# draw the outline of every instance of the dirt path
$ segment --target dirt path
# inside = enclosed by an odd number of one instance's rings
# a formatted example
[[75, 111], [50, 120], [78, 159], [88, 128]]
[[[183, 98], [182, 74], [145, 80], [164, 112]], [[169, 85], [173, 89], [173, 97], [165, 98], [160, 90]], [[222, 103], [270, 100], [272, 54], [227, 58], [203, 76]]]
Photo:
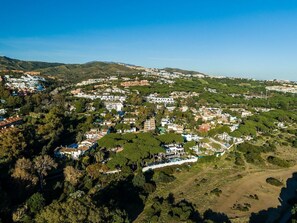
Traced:
[[[266, 183], [266, 179], [269, 177], [274, 177], [278, 179], [282, 179], [284, 184], [288, 178], [291, 178], [293, 173], [297, 171], [297, 166], [295, 166], [287, 169], [271, 170], [267, 170], [260, 172], [251, 173], [236, 181], [230, 184], [224, 186], [220, 188], [223, 192], [217, 200], [216, 204], [213, 206], [213, 210], [216, 211], [226, 213], [230, 218], [241, 217], [246, 216], [253, 212], [258, 212], [258, 211], [267, 209], [271, 207], [276, 207], [280, 204], [279, 197], [282, 187], [277, 187]], [[235, 204], [243, 204], [245, 203], [251, 204], [251, 206], [248, 212], [245, 212], [237, 210], [233, 210], [232, 207]], [[256, 194], [260, 200], [250, 198], [249, 195], [254, 195]]]

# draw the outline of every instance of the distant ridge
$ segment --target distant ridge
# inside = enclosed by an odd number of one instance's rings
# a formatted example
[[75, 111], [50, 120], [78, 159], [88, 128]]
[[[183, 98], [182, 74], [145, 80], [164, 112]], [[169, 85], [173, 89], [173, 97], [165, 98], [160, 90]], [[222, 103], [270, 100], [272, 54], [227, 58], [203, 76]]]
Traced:
[[200, 72], [187, 70], [176, 68], [171, 68], [167, 67], [163, 69], [166, 70], [168, 72], [179, 72], [185, 74], [200, 74], [205, 75], [205, 74]]
[[32, 70], [41, 69], [45, 68], [59, 66], [64, 64], [62, 63], [53, 63], [37, 61], [24, 61], [16, 59], [14, 59], [4, 56], [0, 56], [0, 70], [27, 70], [25, 71]]
[[43, 75], [51, 76], [63, 81], [70, 82], [78, 82], [87, 78], [96, 78], [100, 77], [121, 74], [131, 74], [136, 72], [132, 69], [120, 64], [111, 62], [105, 62], [95, 61], [89, 62], [82, 64], [72, 64], [56, 63], [33, 61], [26, 61], [15, 59], [10, 58], [5, 56], [0, 56], [0, 70], [12, 70], [35, 71], [40, 71]]
[[[62, 81], [70, 82], [75, 83], [86, 79], [87, 78], [96, 78], [105, 76], [118, 75], [126, 75], [133, 74], [137, 73], [141, 71], [142, 67], [140, 66], [124, 63], [117, 62], [113, 62], [91, 61], [86, 63], [80, 64], [74, 64], [56, 63], [36, 61], [25, 61], [11, 58], [4, 56], [0, 56], [0, 70], [12, 70], [35, 71], [40, 71], [42, 74], [53, 77]], [[175, 68], [164, 68], [163, 70], [170, 72], [179, 72], [185, 74], [205, 74], [195, 71], [191, 71]], [[141, 68], [136, 70], [136, 67]]]

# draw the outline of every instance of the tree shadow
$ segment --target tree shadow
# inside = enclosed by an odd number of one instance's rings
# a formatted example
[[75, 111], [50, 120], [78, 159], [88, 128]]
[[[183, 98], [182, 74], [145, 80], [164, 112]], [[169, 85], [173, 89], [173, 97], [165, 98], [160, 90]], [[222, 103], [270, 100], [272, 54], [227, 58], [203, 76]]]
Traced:
[[100, 191], [94, 196], [94, 200], [99, 204], [106, 204], [110, 208], [114, 210], [117, 209], [123, 210], [128, 214], [129, 221], [133, 222], [144, 209], [144, 205], [143, 200], [140, 196], [145, 196], [140, 188], [134, 186], [130, 177], [122, 181], [112, 182], [106, 187]]
[[266, 210], [262, 210], [257, 213], [252, 213], [249, 222], [252, 223], [266, 223], [283, 222], [287, 222], [290, 220], [291, 214], [290, 210], [295, 201], [296, 201], [297, 197], [296, 188], [297, 190], [297, 172], [293, 173], [291, 178], [287, 179], [286, 184], [281, 190], [281, 192], [279, 196], [280, 205], [278, 207], [274, 208], [269, 208]]
[[205, 211], [203, 215], [204, 220], [211, 220], [212, 222], [219, 223], [231, 223], [231, 222], [227, 215], [223, 213], [215, 212], [210, 209], [209, 209]]

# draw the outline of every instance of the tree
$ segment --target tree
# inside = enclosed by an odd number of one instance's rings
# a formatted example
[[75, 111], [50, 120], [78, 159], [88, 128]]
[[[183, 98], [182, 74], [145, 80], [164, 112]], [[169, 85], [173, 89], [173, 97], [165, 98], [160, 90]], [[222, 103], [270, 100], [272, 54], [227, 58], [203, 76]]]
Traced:
[[99, 110], [103, 108], [104, 107], [104, 103], [99, 99], [95, 99], [93, 103], [93, 107], [94, 106], [96, 110]]
[[37, 215], [34, 222], [41, 223], [47, 222], [56, 223], [73, 223], [88, 222], [90, 223], [105, 222], [109, 223], [114, 222], [128, 222], [127, 215], [123, 212], [117, 209], [110, 210], [105, 207], [97, 207], [88, 196], [84, 196], [79, 199], [70, 198], [63, 202], [54, 201]]
[[168, 134], [160, 135], [158, 138], [161, 142], [166, 144], [173, 143], [181, 143], [185, 140], [183, 138], [180, 134], [172, 133], [166, 133]]
[[84, 139], [84, 133], [82, 132], [78, 132], [76, 136], [76, 141], [79, 142], [83, 141]]
[[40, 211], [45, 205], [45, 200], [42, 194], [38, 192], [34, 194], [26, 201], [26, 203], [29, 209], [32, 213], [36, 213]]
[[40, 189], [43, 190], [44, 176], [47, 176], [49, 170], [50, 170], [57, 167], [57, 165], [52, 158], [48, 155], [43, 155], [45, 156], [39, 156], [34, 159], [34, 167], [38, 175], [40, 185]]
[[93, 164], [92, 164], [88, 166], [87, 166], [86, 170], [89, 176], [94, 179], [99, 178], [100, 174], [103, 172], [107, 171], [107, 167], [103, 164], [97, 163]]
[[36, 185], [38, 181], [38, 179], [34, 174], [34, 169], [33, 164], [30, 160], [25, 158], [20, 158], [22, 159], [18, 159], [15, 165], [12, 176], [13, 178], [18, 179], [24, 181], [33, 185]]
[[16, 208], [18, 209], [14, 211], [12, 215], [12, 218], [14, 222], [21, 222], [25, 217], [27, 213], [28, 208], [27, 205], [23, 205], [25, 206], [22, 206], [18, 208]]
[[37, 133], [43, 137], [43, 139], [52, 142], [57, 141], [59, 138], [64, 129], [63, 124], [63, 117], [64, 119], [63, 111], [57, 107], [54, 107], [46, 114], [44, 119], [44, 123], [45, 124], [38, 126]]
[[8, 130], [3, 132], [4, 133], [0, 133], [0, 158], [8, 158], [9, 160], [13, 158], [16, 158], [23, 152], [27, 145], [26, 142], [25, 138], [23, 134], [19, 129], [15, 128], [12, 128]]
[[130, 129], [130, 125], [122, 123], [120, 123], [116, 125], [115, 128], [117, 131], [121, 131], [128, 130]]
[[128, 101], [131, 105], [136, 105], [134, 106], [138, 105], [141, 105], [143, 101], [140, 95], [133, 93], [132, 93]]
[[64, 172], [65, 180], [69, 182], [69, 183], [74, 186], [78, 183], [79, 179], [83, 176], [82, 175], [81, 171], [78, 170], [71, 166], [68, 166], [64, 168]]
[[84, 99], [78, 99], [75, 103], [76, 112], [79, 113], [81, 113], [85, 111], [86, 109], [86, 100]]
[[132, 181], [133, 185], [137, 187], [143, 187], [145, 185], [146, 181], [145, 177], [142, 171], [139, 171], [134, 177]]

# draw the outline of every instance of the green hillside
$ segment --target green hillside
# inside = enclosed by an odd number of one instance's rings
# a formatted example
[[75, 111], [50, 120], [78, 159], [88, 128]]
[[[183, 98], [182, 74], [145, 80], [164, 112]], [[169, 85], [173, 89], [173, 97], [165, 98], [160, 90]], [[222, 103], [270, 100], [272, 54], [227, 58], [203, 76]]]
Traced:
[[6, 57], [0, 57], [0, 70], [14, 70], [35, 71], [39, 71], [45, 75], [52, 76], [67, 82], [78, 82], [90, 78], [95, 78], [114, 75], [126, 75], [135, 73], [140, 72], [130, 68], [128, 68], [125, 66], [114, 63], [102, 62], [91, 62], [83, 64], [71, 64], [53, 63], [30, 61], [23, 61]]
[[0, 70], [19, 70], [32, 71], [37, 69], [41, 69], [45, 68], [59, 66], [63, 64], [61, 63], [53, 63], [34, 61], [25, 61], [14, 59], [7, 57], [3, 56], [2, 58], [0, 55]]
[[163, 69], [166, 70], [168, 72], [177, 72], [185, 74], [201, 74], [205, 75], [204, 74], [196, 71], [182, 70], [184, 69], [174, 68], [170, 68], [167, 67]]
[[72, 82], [76, 82], [90, 78], [95, 78], [116, 75], [126, 75], [136, 73], [139, 71], [125, 67], [125, 66], [113, 63], [99, 62], [89, 62], [91, 63], [79, 64], [66, 64], [58, 66], [50, 67], [42, 69], [36, 69], [44, 74], [57, 77], [57, 78]]

